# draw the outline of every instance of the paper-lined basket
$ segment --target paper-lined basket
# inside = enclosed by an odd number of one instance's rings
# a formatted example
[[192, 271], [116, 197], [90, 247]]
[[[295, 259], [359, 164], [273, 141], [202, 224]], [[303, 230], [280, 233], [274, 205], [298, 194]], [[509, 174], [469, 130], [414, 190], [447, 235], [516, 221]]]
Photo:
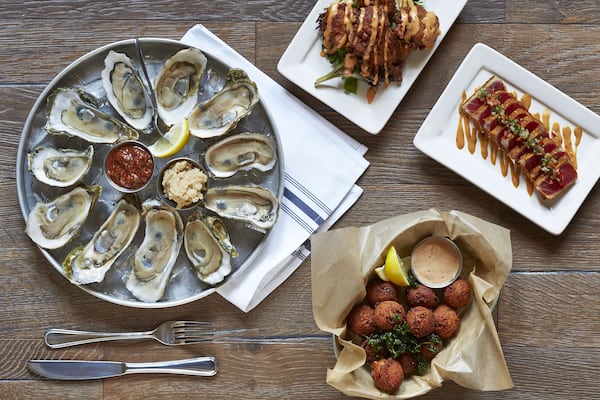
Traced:
[[[512, 265], [511, 233], [506, 229], [458, 211], [443, 212], [427, 210], [391, 218], [366, 227], [351, 227], [315, 234], [312, 238], [312, 262], [311, 266], [313, 314], [319, 328], [334, 335], [341, 347], [336, 365], [327, 371], [327, 383], [348, 395], [372, 399], [390, 398], [401, 399], [416, 397], [441, 386], [444, 381], [451, 380], [464, 387], [477, 390], [502, 390], [512, 388], [513, 384], [504, 357], [493, 319], [492, 312]], [[396, 394], [390, 395], [377, 390], [365, 364], [366, 354], [361, 347], [347, 340], [346, 318], [353, 306], [363, 301], [366, 295], [366, 284], [373, 275], [375, 268], [383, 264], [385, 252], [390, 245], [394, 245], [401, 256], [409, 255], [412, 248], [420, 239], [431, 235], [448, 236], [460, 247], [464, 260], [462, 276], [470, 282], [473, 301], [463, 312], [459, 332], [432, 361], [431, 366], [425, 375], [407, 377]]]

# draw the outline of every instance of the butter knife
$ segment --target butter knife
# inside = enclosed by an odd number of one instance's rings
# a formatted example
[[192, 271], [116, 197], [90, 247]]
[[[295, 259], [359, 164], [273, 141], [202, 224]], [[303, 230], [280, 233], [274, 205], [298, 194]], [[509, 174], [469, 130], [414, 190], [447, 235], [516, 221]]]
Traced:
[[110, 361], [57, 360], [28, 360], [28, 368], [34, 373], [51, 379], [64, 380], [77, 380], [98, 379], [114, 377], [130, 374], [147, 373], [157, 373], [178, 374], [198, 376], [214, 376], [218, 370], [217, 360], [213, 357], [200, 357], [196, 358], [159, 362], [133, 363]]

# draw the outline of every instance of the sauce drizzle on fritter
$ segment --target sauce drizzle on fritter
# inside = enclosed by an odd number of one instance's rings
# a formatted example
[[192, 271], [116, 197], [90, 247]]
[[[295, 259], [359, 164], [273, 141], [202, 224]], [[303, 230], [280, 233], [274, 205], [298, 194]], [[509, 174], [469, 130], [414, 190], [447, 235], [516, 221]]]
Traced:
[[318, 27], [323, 39], [321, 55], [328, 58], [333, 66], [332, 71], [316, 80], [315, 85], [317, 86], [331, 79], [339, 77], [343, 79], [346, 92], [357, 93], [357, 81], [366, 81], [370, 86], [366, 97], [370, 104], [373, 100], [381, 80], [387, 88], [391, 82], [401, 82], [403, 62], [412, 51], [432, 48], [440, 33], [438, 16], [412, 0], [335, 0], [318, 18]]

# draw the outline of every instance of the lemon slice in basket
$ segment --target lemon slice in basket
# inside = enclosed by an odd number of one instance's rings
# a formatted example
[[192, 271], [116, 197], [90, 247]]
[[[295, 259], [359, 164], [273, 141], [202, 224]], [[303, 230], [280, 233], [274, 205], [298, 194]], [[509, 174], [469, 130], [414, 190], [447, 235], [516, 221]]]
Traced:
[[189, 127], [187, 118], [184, 118], [181, 124], [173, 125], [166, 134], [164, 138], [159, 138], [155, 143], [148, 147], [148, 148], [152, 155], [158, 158], [162, 158], [170, 156], [181, 150], [185, 145], [189, 137]]
[[389, 281], [399, 286], [409, 286], [410, 257], [400, 258], [394, 246], [390, 246], [386, 255], [385, 264], [375, 270], [376, 274], [384, 281]]

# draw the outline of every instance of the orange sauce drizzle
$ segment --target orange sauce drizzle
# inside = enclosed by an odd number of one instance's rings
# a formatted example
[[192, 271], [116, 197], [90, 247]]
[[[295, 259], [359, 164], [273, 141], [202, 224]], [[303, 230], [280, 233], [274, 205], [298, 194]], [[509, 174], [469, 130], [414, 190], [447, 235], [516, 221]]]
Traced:
[[[531, 96], [528, 94], [523, 94], [523, 95], [521, 98], [521, 102], [528, 111], [531, 104]], [[519, 97], [515, 94], [514, 93], [515, 98], [517, 98]]]
[[466, 99], [466, 92], [463, 90], [461, 98], [461, 102], [459, 103], [458, 110], [459, 118], [458, 125], [456, 133], [456, 140], [455, 138], [457, 148], [461, 150], [464, 148], [465, 142], [465, 129], [470, 129], [470, 125], [465, 126], [465, 122], [468, 122], [461, 111], [461, 105]]
[[[459, 117], [455, 140], [457, 148], [462, 150], [466, 143], [469, 153], [474, 154], [478, 142], [480, 147], [480, 154], [483, 159], [487, 159], [489, 154], [489, 159], [492, 165], [495, 165], [499, 159], [499, 166], [502, 176], [506, 178], [510, 170], [511, 181], [516, 189], [519, 185], [521, 172], [520, 169], [510, 158], [506, 151], [489, 142], [489, 137], [483, 132], [478, 130], [470, 121], [467, 115], [462, 112], [459, 105], [458, 113]], [[570, 126], [561, 127], [557, 121], [550, 123], [551, 114], [549, 110], [544, 110], [541, 116], [537, 113], [533, 114], [535, 118], [539, 119], [549, 132], [551, 136], [555, 137], [572, 160], [573, 164], [577, 169], [577, 149], [581, 141], [583, 132], [581, 127], [575, 126], [572, 130]], [[523, 94], [520, 100], [528, 110], [532, 100], [530, 94]], [[534, 185], [529, 179], [525, 179], [528, 194], [532, 197], [534, 190]], [[463, 89], [461, 105], [467, 98], [467, 94]]]
[[[460, 104], [459, 106], [459, 128], [457, 132], [456, 140], [457, 146], [461, 150], [464, 146], [466, 141], [468, 150], [472, 155], [475, 151], [477, 142], [478, 131], [470, 122], [460, 111]], [[466, 93], [467, 92], [463, 91], [462, 96], [462, 102], [466, 101]]]

